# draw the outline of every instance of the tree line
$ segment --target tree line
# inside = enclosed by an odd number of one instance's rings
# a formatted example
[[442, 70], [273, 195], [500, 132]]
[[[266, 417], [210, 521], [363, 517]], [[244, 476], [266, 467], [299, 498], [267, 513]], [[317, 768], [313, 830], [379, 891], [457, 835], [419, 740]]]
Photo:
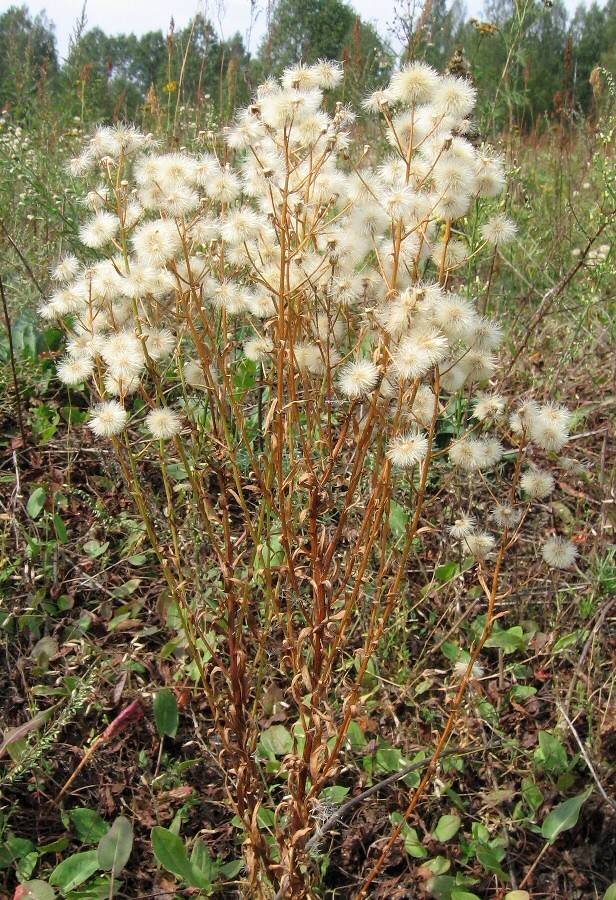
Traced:
[[204, 127], [228, 121], [235, 107], [247, 103], [254, 85], [299, 61], [310, 63], [320, 58], [343, 60], [346, 75], [337, 99], [353, 103], [386, 79], [399, 58], [423, 58], [442, 71], [446, 69], [473, 79], [491, 103], [490, 114], [493, 122], [530, 128], [550, 119], [586, 115], [596, 101], [591, 74], [598, 67], [616, 71], [616, 0], [580, 6], [570, 18], [562, 0], [487, 0], [482, 20], [467, 17], [462, 0], [425, 0], [421, 7], [411, 0], [397, 9], [392, 35], [382, 36], [343, 0], [277, 0], [272, 10], [266, 34], [256, 54], [250, 55], [239, 33], [223, 41], [208, 20], [199, 14], [185, 28], [134, 34], [109, 35], [99, 28], [88, 29], [84, 15], [76, 24], [66, 60], [59, 60], [53, 25], [44, 13], [32, 17], [26, 6], [13, 6], [0, 16], [0, 104], [16, 121], [40, 116], [46, 111], [62, 116], [109, 122], [124, 119], [140, 121], [177, 117], [178, 110], [188, 110]]

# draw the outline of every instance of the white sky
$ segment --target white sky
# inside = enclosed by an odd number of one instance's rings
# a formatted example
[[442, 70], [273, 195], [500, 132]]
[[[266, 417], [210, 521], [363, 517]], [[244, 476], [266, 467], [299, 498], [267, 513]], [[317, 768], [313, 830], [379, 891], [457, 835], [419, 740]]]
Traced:
[[[138, 35], [157, 29], [167, 33], [172, 15], [177, 29], [185, 27], [196, 12], [204, 12], [220, 34], [227, 38], [239, 30], [246, 42], [251, 21], [251, 0], [87, 0], [86, 13], [88, 27], [99, 27], [108, 34], [133, 32]], [[44, 11], [56, 27], [57, 48], [61, 57], [66, 55], [69, 39], [82, 8], [82, 0], [0, 0], [0, 14], [13, 5], [27, 5], [32, 15]], [[389, 30], [394, 20], [394, 9], [403, 5], [398, 0], [351, 0], [351, 4], [365, 20], [372, 22], [383, 37], [390, 37]], [[255, 0], [256, 12], [248, 49], [254, 54], [258, 48], [265, 26], [265, 10], [268, 0]], [[467, 14], [478, 16], [483, 7], [483, 0], [465, 0]], [[567, 7], [572, 11], [578, 4], [579, 0], [566, 0]]]

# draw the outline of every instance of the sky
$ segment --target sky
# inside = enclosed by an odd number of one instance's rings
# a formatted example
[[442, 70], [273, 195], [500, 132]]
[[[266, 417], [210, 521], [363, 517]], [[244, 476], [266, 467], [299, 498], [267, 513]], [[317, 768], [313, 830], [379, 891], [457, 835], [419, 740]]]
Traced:
[[[99, 27], [107, 33], [134, 33], [138, 35], [157, 29], [167, 33], [172, 15], [177, 29], [184, 27], [197, 12], [203, 12], [223, 37], [229, 37], [239, 30], [250, 52], [256, 53], [265, 29], [267, 0], [254, 0], [253, 24], [251, 30], [251, 0], [87, 0], [86, 9], [87, 27]], [[0, 0], [0, 14], [13, 5], [27, 5], [32, 15], [45, 11], [49, 19], [56, 27], [57, 48], [61, 58], [66, 57], [70, 36], [81, 13], [83, 0]], [[372, 23], [383, 37], [391, 39], [391, 27], [394, 21], [396, 8], [400, 9], [409, 0], [349, 0], [363, 19]], [[483, 0], [465, 0], [467, 14], [479, 17], [483, 6]], [[578, 4], [578, 0], [566, 0], [567, 7], [572, 11]]]

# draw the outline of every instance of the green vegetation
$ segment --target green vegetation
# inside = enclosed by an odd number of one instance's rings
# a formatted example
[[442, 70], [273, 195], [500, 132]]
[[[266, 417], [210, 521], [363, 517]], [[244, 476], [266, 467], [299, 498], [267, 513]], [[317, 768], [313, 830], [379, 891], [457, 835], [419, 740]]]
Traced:
[[[110, 36], [78, 26], [67, 64], [58, 65], [49, 22], [15, 7], [0, 16], [0, 272], [4, 327], [0, 332], [0, 656], [0, 896], [37, 900], [162, 896], [296, 898], [431, 897], [444, 900], [529, 900], [535, 896], [614, 899], [614, 670], [609, 647], [615, 609], [613, 410], [616, 261], [614, 2], [579, 10], [568, 24], [561, 6], [493, 4], [481, 25], [437, 0], [415, 18], [401, 17], [402, 61], [342, 2], [280, 0], [258, 56], [250, 59], [238, 36], [224, 42], [201, 16], [180, 33]], [[137, 393], [102, 387], [107, 357], [80, 380], [57, 378], [80, 308], [40, 317], [60, 290], [51, 273], [57, 261], [74, 254], [79, 271], [110, 255], [82, 230], [105, 177], [107, 209], [128, 210], [134, 173], [129, 155], [91, 167], [87, 182], [71, 174], [95, 126], [133, 120], [164, 160], [219, 159], [241, 168], [249, 155], [226, 129], [263, 79], [297, 63], [298, 52], [309, 64], [326, 57], [342, 61], [343, 76], [324, 91], [328, 147], [319, 131], [280, 148], [292, 173], [303, 152], [312, 167], [304, 198], [286, 220], [274, 201], [229, 200], [211, 187], [213, 168], [180, 227], [202, 218], [199, 242], [168, 267], [178, 280], [165, 296], [136, 294], [137, 322], [178, 336], [171, 356], [144, 356]], [[483, 439], [491, 426], [474, 416], [478, 385], [447, 389], [425, 427], [431, 449], [405, 469], [392, 466], [398, 416], [381, 383], [360, 395], [341, 375], [351, 359], [370, 359], [391, 376], [391, 357], [402, 367], [398, 333], [383, 328], [385, 305], [418, 283], [420, 278], [470, 298], [504, 330], [497, 368], [478, 380], [483, 394], [504, 395], [513, 415], [530, 402], [568, 407], [571, 436], [564, 450], [543, 449], [500, 419], [503, 459], [473, 476], [447, 461], [468, 432]], [[481, 196], [453, 220], [435, 217], [430, 239], [442, 252], [403, 256], [404, 215], [361, 258], [341, 201], [356, 170], [397, 209], [377, 175], [405, 145], [393, 141], [389, 100], [368, 118], [360, 103], [412, 58], [474, 81], [479, 96], [469, 135], [477, 155], [490, 140], [502, 158], [507, 184], [501, 196]], [[216, 284], [260, 291], [282, 249], [288, 257], [288, 300], [259, 319], [207, 298]], [[264, 215], [276, 236], [274, 256], [247, 260], [228, 220], [239, 202]], [[349, 265], [365, 275], [360, 296], [341, 305], [322, 280], [292, 274], [305, 255], [316, 268]], [[505, 562], [450, 534], [450, 525], [466, 511], [506, 549]], [[281, 315], [297, 360], [310, 339], [326, 350], [336, 375], [290, 367], [280, 343]], [[92, 405], [113, 398], [131, 411], [128, 428], [105, 440], [92, 431]], [[536, 459], [553, 487], [532, 503], [516, 487]], [[132, 226], [125, 220], [115, 236], [117, 273], [134, 249]], [[135, 311], [117, 302], [105, 336], [125, 332]], [[562, 536], [571, 565], [548, 567], [545, 544]], [[483, 241], [505, 214], [518, 228], [508, 243]], [[412, 387], [437, 390], [441, 374], [434, 364]], [[494, 522], [525, 516], [512, 542]], [[344, 226], [330, 237], [326, 217], [340, 216]]]

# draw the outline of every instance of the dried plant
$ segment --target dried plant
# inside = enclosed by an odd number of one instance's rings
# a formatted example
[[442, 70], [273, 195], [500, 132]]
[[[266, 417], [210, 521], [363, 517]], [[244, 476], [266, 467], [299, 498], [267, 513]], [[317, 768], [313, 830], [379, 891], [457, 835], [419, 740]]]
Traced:
[[[554, 478], [539, 468], [541, 454], [558, 453], [567, 441], [569, 412], [554, 404], [517, 403], [495, 389], [500, 326], [479, 313], [465, 274], [481, 249], [514, 240], [515, 226], [496, 207], [505, 182], [504, 161], [487, 147], [476, 147], [465, 138], [476, 97], [472, 84], [413, 61], [364, 102], [366, 113], [381, 117], [390, 151], [376, 167], [368, 147], [355, 145], [353, 112], [339, 104], [327, 112], [328, 94], [343, 77], [338, 64], [287, 69], [280, 83], [268, 81], [225, 132], [197, 151], [159, 152], [152, 137], [125, 126], [99, 129], [71, 167], [73, 175], [93, 178], [80, 240], [105, 258], [85, 268], [74, 257], [63, 258], [53, 272], [59, 288], [43, 309], [44, 318], [64, 320], [68, 330], [67, 354], [57, 369], [65, 385], [91, 384], [95, 399], [89, 425], [99, 440], [112, 440], [182, 624], [181, 638], [194, 661], [215, 722], [229, 801], [245, 830], [244, 855], [251, 896], [309, 897], [317, 877], [308, 855], [324, 811], [323, 790], [337, 780], [350, 726], [360, 713], [362, 681], [396, 610], [422, 591], [409, 575], [411, 557], [439, 544], [449, 554], [471, 557], [485, 601], [475, 643], [451, 677], [455, 690], [447, 723], [403, 822], [431, 781], [503, 599], [542, 570], [510, 574], [507, 564], [532, 504], [550, 494]], [[268, 688], [281, 684], [292, 736], [274, 784], [258, 751], [261, 708]], [[552, 537], [542, 547], [543, 562], [559, 568], [573, 565], [576, 548], [565, 537]], [[362, 889], [364, 896], [404, 823], [400, 823]], [[478, 497], [493, 504], [489, 521], [476, 526]], [[439, 518], [444, 496], [457, 504], [451, 522]], [[276, 813], [272, 829], [260, 824], [263, 805]], [[480, 205], [481, 222], [470, 216]]]

